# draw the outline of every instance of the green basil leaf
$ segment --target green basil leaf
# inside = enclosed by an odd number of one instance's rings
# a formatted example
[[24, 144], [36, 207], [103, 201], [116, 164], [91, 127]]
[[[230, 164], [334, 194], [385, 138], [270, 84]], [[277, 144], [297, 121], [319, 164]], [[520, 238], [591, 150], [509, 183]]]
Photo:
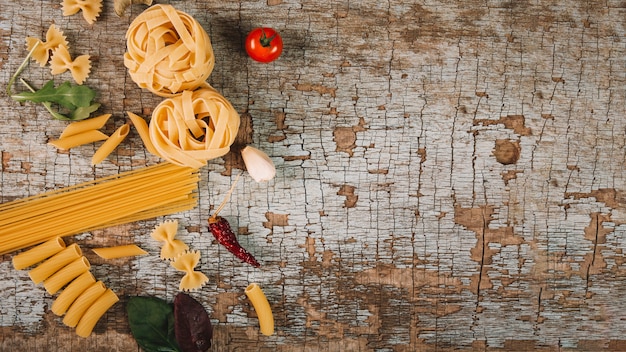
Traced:
[[55, 88], [53, 80], [50, 80], [40, 89], [33, 92], [24, 92], [12, 95], [11, 97], [15, 100], [20, 102], [29, 101], [39, 103], [49, 102], [50, 103], [56, 103], [68, 109], [74, 109], [78, 107], [85, 107], [90, 106], [92, 101], [95, 97], [96, 93], [91, 88], [81, 85], [74, 85], [67, 81]]
[[147, 352], [179, 352], [181, 351], [176, 341], [174, 326], [174, 316], [173, 305], [161, 299], [153, 297], [145, 297], [137, 296], [130, 298], [127, 304], [127, 311], [131, 332], [140, 347]]

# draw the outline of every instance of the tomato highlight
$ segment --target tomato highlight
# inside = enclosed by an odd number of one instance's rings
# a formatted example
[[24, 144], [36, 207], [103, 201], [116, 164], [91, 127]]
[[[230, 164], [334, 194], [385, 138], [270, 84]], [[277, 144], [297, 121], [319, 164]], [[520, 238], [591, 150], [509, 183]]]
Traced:
[[247, 53], [253, 60], [264, 63], [268, 63], [274, 61], [281, 55], [283, 48], [283, 43], [282, 38], [278, 32], [271, 28], [263, 27], [252, 29], [245, 40], [245, 49]]

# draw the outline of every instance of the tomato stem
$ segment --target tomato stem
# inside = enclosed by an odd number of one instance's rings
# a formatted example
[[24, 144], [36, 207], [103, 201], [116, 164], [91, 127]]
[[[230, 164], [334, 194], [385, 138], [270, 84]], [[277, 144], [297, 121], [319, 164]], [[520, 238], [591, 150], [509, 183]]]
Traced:
[[271, 45], [271, 41], [276, 37], [277, 33], [275, 33], [270, 37], [268, 38], [264, 30], [262, 28], [262, 34], [260, 38], [259, 39], [261, 46], [265, 47], [269, 47]]

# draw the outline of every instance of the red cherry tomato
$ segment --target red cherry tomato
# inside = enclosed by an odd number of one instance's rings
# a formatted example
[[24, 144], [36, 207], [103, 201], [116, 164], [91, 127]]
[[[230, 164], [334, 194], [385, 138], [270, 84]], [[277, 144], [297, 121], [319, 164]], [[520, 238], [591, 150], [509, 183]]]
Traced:
[[280, 34], [271, 28], [254, 28], [248, 35], [245, 42], [245, 47], [246, 51], [251, 58], [259, 62], [268, 63], [277, 59], [281, 55], [283, 47], [283, 42]]

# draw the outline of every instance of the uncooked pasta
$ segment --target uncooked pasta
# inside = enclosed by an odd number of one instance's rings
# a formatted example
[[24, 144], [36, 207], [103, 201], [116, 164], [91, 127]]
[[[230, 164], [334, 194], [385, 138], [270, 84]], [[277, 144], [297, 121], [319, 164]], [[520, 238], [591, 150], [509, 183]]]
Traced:
[[102, 178], [6, 203], [0, 205], [0, 255], [42, 243], [56, 237], [63, 237], [103, 228], [166, 215], [195, 208], [197, 202], [198, 170], [176, 166], [169, 163], [163, 163]]

